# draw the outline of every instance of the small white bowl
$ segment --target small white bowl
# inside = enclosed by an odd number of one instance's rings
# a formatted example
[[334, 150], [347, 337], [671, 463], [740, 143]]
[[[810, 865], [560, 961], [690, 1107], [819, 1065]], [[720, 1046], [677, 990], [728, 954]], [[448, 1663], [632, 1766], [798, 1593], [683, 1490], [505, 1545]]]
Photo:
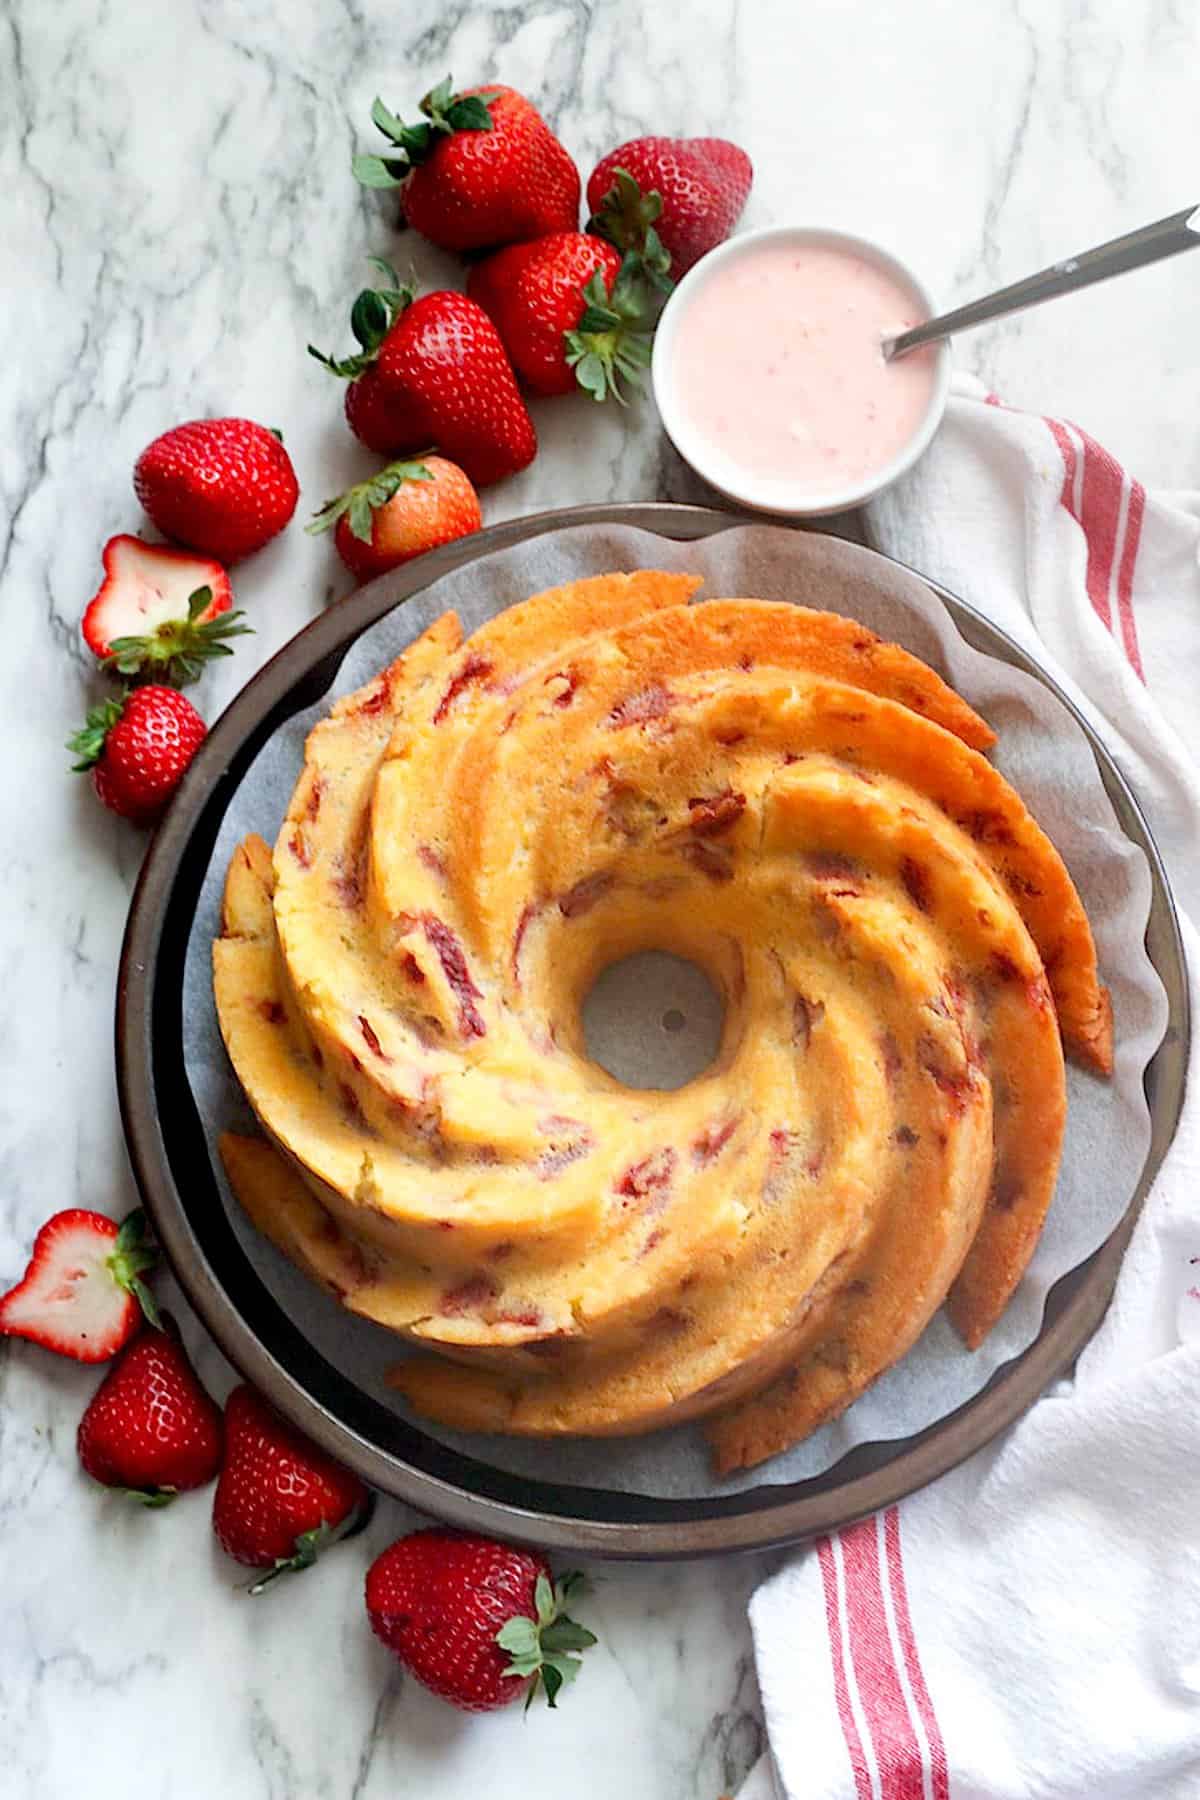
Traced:
[[688, 423], [675, 378], [675, 342], [684, 314], [716, 269], [767, 244], [843, 249], [871, 262], [909, 288], [925, 317], [933, 316], [934, 306], [925, 288], [907, 266], [872, 241], [836, 229], [807, 226], [769, 227], [734, 237], [704, 256], [677, 285], [662, 312], [655, 337], [651, 368], [652, 389], [664, 427], [679, 453], [706, 482], [743, 507], [788, 517], [824, 516], [856, 507], [885, 489], [916, 462], [932, 440], [944, 413], [950, 381], [951, 359], [948, 340], [937, 345], [933, 387], [925, 414], [901, 451], [860, 483], [840, 490], [781, 492], [781, 484], [739, 469], [727, 454]]

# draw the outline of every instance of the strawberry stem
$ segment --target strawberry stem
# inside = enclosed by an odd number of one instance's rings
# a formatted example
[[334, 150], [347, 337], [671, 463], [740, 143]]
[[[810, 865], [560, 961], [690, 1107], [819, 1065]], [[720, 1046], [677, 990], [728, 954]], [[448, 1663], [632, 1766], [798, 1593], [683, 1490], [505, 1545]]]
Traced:
[[351, 161], [351, 170], [354, 178], [361, 186], [371, 189], [391, 189], [402, 185], [409, 171], [408, 161], [369, 154], [355, 154]]
[[106, 1490], [119, 1493], [149, 1509], [160, 1509], [170, 1504], [177, 1496], [179, 1490], [169, 1487], [153, 1487], [142, 1489], [124, 1487]]
[[148, 1323], [156, 1329], [164, 1329], [156, 1299], [141, 1278], [142, 1273], [154, 1267], [158, 1260], [158, 1250], [149, 1237], [148, 1224], [144, 1211], [139, 1208], [127, 1215], [118, 1232], [113, 1251], [106, 1263], [118, 1286], [136, 1298]]
[[119, 699], [107, 699], [89, 710], [85, 725], [67, 740], [67, 748], [81, 760], [72, 765], [72, 772], [86, 772], [100, 760], [108, 734], [120, 720], [125, 702], [123, 697]]
[[242, 1588], [251, 1596], [259, 1596], [279, 1577], [288, 1573], [300, 1572], [313, 1566], [323, 1552], [332, 1545], [354, 1536], [366, 1526], [374, 1512], [375, 1496], [369, 1491], [365, 1503], [351, 1510], [337, 1526], [332, 1527], [324, 1520], [315, 1528], [297, 1536], [291, 1556], [276, 1559], [273, 1566]]
[[415, 286], [402, 284], [394, 268], [382, 259], [370, 256], [369, 262], [386, 276], [388, 285], [360, 291], [351, 309], [351, 329], [360, 346], [360, 351], [342, 359], [328, 356], [309, 343], [307, 352], [332, 373], [344, 379], [354, 379], [375, 361], [385, 337], [415, 297]]
[[394, 152], [381, 155], [357, 155], [352, 158], [352, 171], [356, 180], [366, 188], [383, 189], [401, 186], [414, 166], [426, 161], [441, 138], [459, 131], [490, 131], [494, 125], [489, 106], [499, 97], [496, 92], [455, 96], [450, 75], [421, 98], [420, 108], [425, 120], [409, 126], [376, 96], [371, 109], [372, 121], [394, 147]]
[[598, 403], [611, 397], [622, 405], [628, 404], [621, 382], [636, 390], [642, 386], [643, 373], [650, 363], [653, 328], [651, 299], [645, 282], [631, 255], [626, 255], [609, 294], [601, 271], [596, 272], [583, 289], [585, 308], [576, 327], [565, 333], [566, 361], [574, 369], [578, 385]]
[[331, 1535], [328, 1525], [323, 1521], [317, 1528], [297, 1536], [292, 1556], [285, 1558], [277, 1558], [272, 1567], [244, 1588], [252, 1597], [262, 1594], [270, 1584], [283, 1574], [302, 1571], [314, 1565], [321, 1551], [330, 1541]]
[[627, 262], [664, 296], [674, 285], [669, 276], [671, 258], [654, 227], [662, 209], [662, 195], [655, 189], [643, 194], [635, 178], [622, 167], [614, 171], [613, 183], [588, 221], [587, 232], [609, 241], [625, 253]]
[[112, 641], [101, 665], [130, 680], [149, 679], [179, 688], [199, 678], [207, 661], [234, 654], [227, 638], [253, 633], [241, 610], [220, 614], [204, 622], [203, 616], [213, 600], [210, 587], [204, 585], [190, 594], [186, 618], [164, 621], [149, 635], [120, 637]]
[[130, 1292], [137, 1300], [147, 1323], [154, 1329], [163, 1329], [161, 1316], [156, 1298], [146, 1284], [136, 1275], [130, 1279], [128, 1286]]
[[405, 481], [432, 481], [432, 472], [421, 462], [397, 461], [388, 465], [373, 476], [349, 489], [339, 497], [327, 503], [305, 528], [307, 533], [315, 535], [331, 529], [344, 514], [348, 515], [350, 530], [355, 537], [366, 543], [372, 543], [373, 514], [389, 502]]
[[530, 1678], [524, 1708], [529, 1709], [540, 1682], [549, 1707], [555, 1710], [557, 1697], [562, 1688], [576, 1678], [582, 1665], [577, 1653], [597, 1643], [596, 1635], [567, 1616], [565, 1609], [572, 1596], [584, 1590], [586, 1577], [574, 1570], [553, 1583], [542, 1573], [535, 1583], [536, 1620], [520, 1613], [509, 1619], [495, 1634], [497, 1644], [511, 1656], [503, 1674]]

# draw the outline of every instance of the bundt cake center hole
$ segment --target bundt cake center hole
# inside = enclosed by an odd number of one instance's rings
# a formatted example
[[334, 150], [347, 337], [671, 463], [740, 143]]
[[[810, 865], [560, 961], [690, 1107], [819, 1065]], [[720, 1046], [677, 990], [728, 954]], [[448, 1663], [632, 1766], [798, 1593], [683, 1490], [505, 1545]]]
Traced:
[[582, 1005], [582, 1024], [587, 1056], [628, 1087], [640, 1089], [676, 1090], [688, 1084], [713, 1064], [721, 1046], [725, 1003], [709, 976], [698, 964], [664, 951], [641, 951], [612, 963], [600, 973]]

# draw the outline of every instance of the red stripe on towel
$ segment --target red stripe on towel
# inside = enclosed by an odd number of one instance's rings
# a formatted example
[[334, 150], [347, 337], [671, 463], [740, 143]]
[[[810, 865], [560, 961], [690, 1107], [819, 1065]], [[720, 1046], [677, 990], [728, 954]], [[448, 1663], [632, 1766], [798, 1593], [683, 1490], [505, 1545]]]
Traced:
[[1091, 606], [1108, 630], [1113, 631], [1113, 593], [1122, 646], [1133, 669], [1144, 680], [1132, 600], [1133, 577], [1147, 498], [1143, 486], [1130, 478], [1112, 456], [1088, 434], [1059, 420], [1045, 419], [1064, 460], [1064, 483], [1060, 501], [1084, 532], [1087, 557], [1085, 584]]
[[1087, 564], [1086, 587], [1091, 604], [1108, 628], [1112, 629], [1111, 585], [1125, 476], [1112, 457], [1083, 432], [1078, 432], [1084, 448], [1083, 495], [1081, 522], [1087, 544]]
[[1125, 650], [1132, 667], [1144, 683], [1145, 677], [1137, 636], [1132, 600], [1133, 573], [1140, 541], [1146, 503], [1146, 493], [1141, 484], [1134, 480], [1130, 488], [1126, 529], [1118, 576], [1117, 591], [1118, 611]]
[[1058, 420], [1046, 418], [1045, 422], [1057, 444], [1064, 461], [1064, 483], [1059, 502], [1076, 521], [1081, 519], [1075, 490], [1078, 451], [1075, 441], [1068, 429]]
[[870, 1518], [840, 1534], [845, 1569], [850, 1648], [860, 1699], [880, 1776], [882, 1800], [926, 1800], [925, 1762], [901, 1684], [886, 1616], [876, 1522]]
[[910, 1688], [924, 1731], [929, 1750], [929, 1767], [933, 1800], [949, 1800], [950, 1791], [945, 1747], [923, 1672], [909, 1609], [901, 1546], [899, 1508], [892, 1505], [884, 1515], [884, 1538], [886, 1549], [886, 1564], [894, 1615], [904, 1657]]
[[829, 1637], [836, 1704], [854, 1780], [856, 1800], [872, 1800], [872, 1783], [861, 1740], [850, 1702], [846, 1650], [838, 1600], [838, 1576], [832, 1543], [828, 1536], [822, 1536], [815, 1541], [823, 1584], [827, 1628]]

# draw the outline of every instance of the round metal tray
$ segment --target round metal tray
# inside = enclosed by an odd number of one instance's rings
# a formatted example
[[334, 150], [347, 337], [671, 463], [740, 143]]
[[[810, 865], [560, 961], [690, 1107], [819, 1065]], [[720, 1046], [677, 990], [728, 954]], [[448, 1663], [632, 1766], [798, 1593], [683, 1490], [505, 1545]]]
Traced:
[[1136, 800], [1094, 733], [1058, 687], [1007, 637], [962, 601], [933, 584], [969, 644], [1032, 673], [1050, 689], [1086, 732], [1121, 826], [1148, 858], [1154, 891], [1145, 942], [1170, 1000], [1168, 1032], [1145, 1074], [1153, 1137], [1143, 1173], [1120, 1224], [1102, 1247], [1052, 1288], [1039, 1338], [971, 1400], [917, 1436], [858, 1447], [820, 1477], [715, 1497], [672, 1500], [537, 1481], [513, 1475], [445, 1447], [345, 1379], [314, 1348], [265, 1287], [234, 1235], [211, 1168], [183, 1055], [181, 974], [189, 927], [223, 813], [260, 746], [286, 718], [326, 693], [350, 644], [391, 607], [444, 575], [531, 536], [588, 523], [636, 526], [676, 540], [695, 540], [748, 521], [736, 514], [680, 504], [572, 507], [498, 525], [384, 577], [318, 618], [281, 650], [240, 693], [210, 732], [150, 847], [132, 903], [120, 964], [116, 1019], [116, 1055], [121, 1110], [135, 1175], [160, 1240], [185, 1293], [229, 1360], [294, 1422], [373, 1485], [452, 1524], [589, 1557], [673, 1558], [768, 1548], [826, 1532], [884, 1507], [960, 1463], [1015, 1420], [1073, 1361], [1103, 1317], [1137, 1213], [1175, 1129], [1182, 1102], [1189, 1024], [1182, 943], [1162, 863]]

